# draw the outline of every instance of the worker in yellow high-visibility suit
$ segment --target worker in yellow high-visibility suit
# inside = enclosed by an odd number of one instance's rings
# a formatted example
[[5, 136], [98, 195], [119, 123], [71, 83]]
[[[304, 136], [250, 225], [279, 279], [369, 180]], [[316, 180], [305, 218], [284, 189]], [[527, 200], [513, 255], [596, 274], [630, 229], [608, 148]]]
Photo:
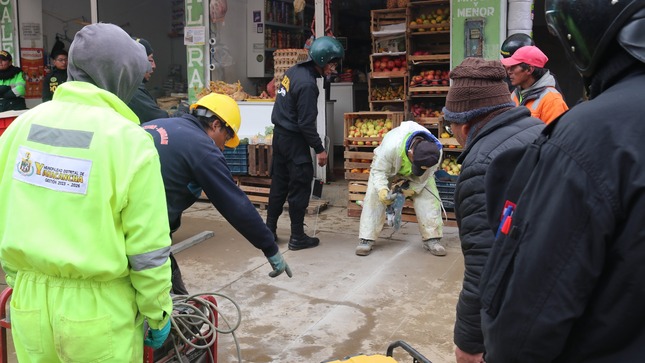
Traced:
[[148, 65], [144, 48], [117, 26], [110, 24], [92, 24], [77, 33], [69, 51], [69, 81], [56, 88], [53, 99], [28, 111], [15, 120], [0, 138], [0, 258], [8, 283], [14, 289], [10, 306], [13, 338], [18, 360], [24, 362], [141, 362], [143, 358], [144, 318], [150, 327], [146, 344], [157, 348], [165, 340], [170, 329], [169, 317], [172, 311], [170, 262], [168, 258], [170, 242], [165, 199], [158, 155], [151, 138], [139, 125], [138, 118], [126, 105], [139, 84]]

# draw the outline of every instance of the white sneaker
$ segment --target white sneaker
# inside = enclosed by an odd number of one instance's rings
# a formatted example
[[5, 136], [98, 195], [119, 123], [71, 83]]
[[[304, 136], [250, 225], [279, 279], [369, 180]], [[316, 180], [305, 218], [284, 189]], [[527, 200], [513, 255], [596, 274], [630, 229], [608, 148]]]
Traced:
[[366, 256], [370, 254], [374, 243], [374, 241], [365, 239], [361, 239], [355, 250], [356, 255], [361, 256]]
[[432, 238], [434, 239], [430, 239], [423, 241], [423, 245], [424, 249], [428, 250], [430, 253], [436, 256], [444, 256], [446, 255], [446, 251], [444, 247], [440, 244], [440, 239], [438, 238]]

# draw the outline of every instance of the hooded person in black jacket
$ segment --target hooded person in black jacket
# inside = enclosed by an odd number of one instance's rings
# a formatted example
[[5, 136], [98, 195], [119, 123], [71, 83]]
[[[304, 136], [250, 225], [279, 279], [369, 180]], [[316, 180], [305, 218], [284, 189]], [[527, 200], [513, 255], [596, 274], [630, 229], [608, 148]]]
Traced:
[[462, 166], [455, 192], [455, 210], [465, 267], [463, 286], [457, 305], [454, 339], [456, 346], [455, 354], [457, 363], [483, 363], [484, 341], [480, 326], [479, 280], [482, 269], [495, 238], [493, 232], [487, 228], [485, 178], [490, 162], [503, 151], [528, 144], [538, 136], [544, 125], [539, 119], [531, 118], [529, 109], [522, 107], [515, 107], [505, 82], [506, 72], [500, 61], [491, 61], [478, 58], [467, 58], [450, 72], [452, 84], [448, 92], [444, 109], [444, 118], [449, 124], [453, 134], [464, 150], [457, 160]]
[[[589, 100], [575, 106], [558, 120], [549, 137], [539, 150], [538, 160], [520, 195], [503, 241], [495, 243], [481, 278], [482, 326], [488, 363], [577, 362], [643, 362], [645, 354], [645, 236], [642, 222], [645, 211], [645, 128], [643, 117], [645, 97], [645, 0], [603, 1], [545, 0], [546, 20], [552, 33], [558, 37], [569, 57], [580, 73], [588, 90]], [[499, 215], [491, 214], [488, 220], [499, 221]], [[489, 205], [489, 212], [497, 207]]]
[[149, 71], [145, 74], [143, 79], [131, 101], [127, 104], [135, 113], [139, 118], [141, 124], [151, 120], [162, 118], [167, 118], [170, 116], [167, 112], [160, 109], [155, 100], [146, 88], [146, 84], [150, 79], [156, 68], [156, 64], [154, 58], [154, 51], [150, 44], [147, 40], [140, 38], [132, 38], [134, 39], [145, 47], [150, 65]]
[[282, 213], [285, 201], [289, 201], [289, 213], [291, 225], [291, 233], [288, 248], [294, 250], [316, 247], [320, 239], [304, 234], [304, 217], [309, 201], [313, 178], [313, 166], [310, 149], [315, 150], [318, 166], [325, 166], [327, 162], [327, 152], [317, 131], [317, 103], [319, 92], [316, 79], [322, 76], [328, 76], [335, 72], [336, 66], [344, 56], [344, 48], [335, 38], [324, 36], [315, 40], [309, 50], [310, 60], [297, 64], [286, 71], [283, 79], [277, 87], [275, 104], [272, 113], [271, 120], [274, 125], [273, 150], [271, 173], [272, 180], [268, 203], [266, 223], [277, 241], [277, 221]]

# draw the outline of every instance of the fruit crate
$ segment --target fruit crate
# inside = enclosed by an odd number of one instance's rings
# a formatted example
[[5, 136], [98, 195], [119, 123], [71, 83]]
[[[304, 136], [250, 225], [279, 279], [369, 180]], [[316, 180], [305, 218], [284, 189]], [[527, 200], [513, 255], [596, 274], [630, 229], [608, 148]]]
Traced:
[[410, 34], [429, 33], [450, 33], [450, 2], [445, 0], [429, 0], [431, 1], [414, 2], [409, 5], [406, 10], [407, 22]]
[[344, 158], [345, 180], [367, 181], [369, 178], [369, 174], [372, 158], [373, 160], [373, 151], [360, 151], [344, 150]]
[[404, 77], [407, 73], [407, 61], [405, 52], [401, 52], [399, 53], [392, 53], [390, 54], [386, 53], [374, 54], [370, 55], [370, 65], [371, 69], [370, 78], [393, 78]]
[[369, 102], [372, 103], [378, 102], [387, 103], [404, 102], [407, 94], [407, 88], [408, 82], [406, 76], [398, 80], [389, 79], [369, 78], [368, 81], [368, 87], [370, 91], [369, 96]]
[[247, 175], [248, 171], [248, 153], [247, 144], [241, 144], [237, 147], [232, 149], [226, 147], [223, 153], [232, 175]]
[[[386, 127], [388, 131], [400, 125], [404, 117], [404, 112], [374, 111], [365, 111], [361, 112], [344, 113], [344, 143], [346, 147], [358, 148], [371, 147], [379, 145], [385, 132], [381, 132], [377, 131], [377, 137], [369, 137], [374, 135], [364, 134], [362, 130], [357, 136], [355, 135], [356, 128], [362, 129], [362, 126], [368, 122], [372, 123], [376, 122], [381, 128]], [[382, 120], [383, 125], [379, 125]], [[368, 125], [365, 130], [368, 131]]]

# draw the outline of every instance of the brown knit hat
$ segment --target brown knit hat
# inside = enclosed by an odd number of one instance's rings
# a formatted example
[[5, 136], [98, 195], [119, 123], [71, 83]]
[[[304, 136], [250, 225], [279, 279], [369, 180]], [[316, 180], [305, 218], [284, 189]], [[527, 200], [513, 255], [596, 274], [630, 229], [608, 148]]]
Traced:
[[507, 74], [500, 61], [471, 57], [463, 60], [461, 64], [454, 68], [450, 73], [452, 83], [448, 92], [444, 109], [444, 120], [454, 123], [465, 123], [474, 117], [491, 112], [499, 108], [513, 106], [508, 86], [504, 81]]

